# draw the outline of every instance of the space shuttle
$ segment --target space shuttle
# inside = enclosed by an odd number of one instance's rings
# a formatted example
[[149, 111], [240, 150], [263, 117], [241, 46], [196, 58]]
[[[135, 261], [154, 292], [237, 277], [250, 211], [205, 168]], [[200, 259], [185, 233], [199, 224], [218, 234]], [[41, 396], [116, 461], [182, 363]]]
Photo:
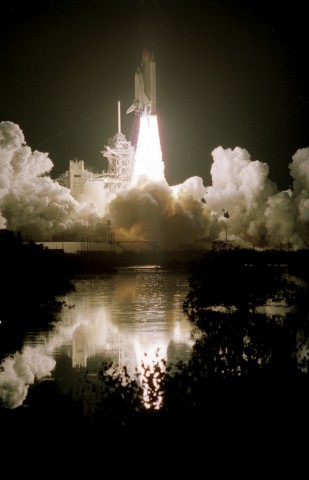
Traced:
[[135, 96], [133, 104], [127, 109], [127, 114], [134, 111], [141, 115], [141, 114], [146, 113], [150, 115], [156, 115], [156, 66], [153, 54], [145, 48], [142, 57], [142, 61], [135, 73]]

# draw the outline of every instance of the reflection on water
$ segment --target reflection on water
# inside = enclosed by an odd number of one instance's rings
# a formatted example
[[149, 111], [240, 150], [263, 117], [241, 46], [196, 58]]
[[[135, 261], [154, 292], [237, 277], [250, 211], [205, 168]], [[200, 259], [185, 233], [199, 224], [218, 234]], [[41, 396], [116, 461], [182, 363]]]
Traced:
[[[191, 337], [191, 326], [182, 310], [182, 305], [188, 290], [187, 273], [164, 270], [157, 266], [124, 268], [114, 275], [87, 276], [74, 280], [76, 290], [59, 299], [65, 301], [65, 305], [52, 332], [44, 334], [29, 334], [22, 352], [5, 359], [0, 377], [0, 398], [9, 408], [14, 408], [22, 404], [27, 397], [28, 385], [33, 383], [35, 378], [39, 379], [49, 376], [60, 382], [67, 378], [67, 372], [61, 370], [61, 366], [68, 357], [74, 370], [84, 374], [86, 369], [89, 374], [95, 374], [103, 361], [113, 362], [120, 370], [125, 366], [132, 379], [137, 371], [141, 378], [146, 369], [151, 372], [158, 362], [162, 368], [179, 360], [185, 361], [189, 358], [193, 341]], [[147, 384], [143, 383], [145, 406], [148, 401]], [[160, 400], [154, 407], [159, 407]]]

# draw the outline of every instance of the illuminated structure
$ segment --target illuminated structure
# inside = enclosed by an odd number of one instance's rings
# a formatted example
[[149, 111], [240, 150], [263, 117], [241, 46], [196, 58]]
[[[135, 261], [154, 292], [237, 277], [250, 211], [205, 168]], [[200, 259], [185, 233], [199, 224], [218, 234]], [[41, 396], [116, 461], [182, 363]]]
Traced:
[[108, 168], [107, 173], [103, 176], [103, 180], [108, 190], [117, 191], [124, 189], [130, 183], [133, 170], [135, 149], [131, 144], [131, 142], [127, 141], [125, 135], [121, 133], [120, 103], [118, 100], [118, 131], [114, 136], [108, 140], [108, 144], [101, 153], [105, 157], [108, 159]]
[[99, 182], [103, 191], [116, 194], [131, 185], [135, 185], [137, 180], [141, 176], [146, 176], [155, 181], [164, 181], [164, 168], [160, 143], [156, 111], [156, 66], [153, 55], [147, 50], [143, 50], [142, 61], [135, 74], [135, 96], [133, 104], [128, 108], [127, 113], [134, 112], [135, 116], [133, 127], [132, 142], [127, 140], [125, 136], [121, 131], [121, 123], [120, 104], [118, 100], [118, 131], [113, 137], [108, 139], [108, 145], [100, 152], [108, 161], [107, 170], [95, 174], [85, 169], [83, 160], [71, 160], [69, 164], [69, 170], [56, 179], [58, 183], [70, 189], [72, 195], [75, 199], [79, 200], [83, 193], [85, 184]]
[[121, 132], [120, 102], [118, 100], [118, 130], [114, 137], [108, 139], [108, 144], [101, 152], [103, 156], [107, 158], [108, 162], [108, 166], [107, 170], [96, 174], [89, 171], [84, 168], [84, 160], [77, 161], [71, 160], [69, 164], [69, 170], [56, 179], [58, 183], [70, 189], [72, 196], [78, 198], [81, 193], [86, 182], [98, 182], [102, 185], [102, 189], [116, 193], [126, 188], [129, 184], [131, 180], [134, 164], [135, 149]]

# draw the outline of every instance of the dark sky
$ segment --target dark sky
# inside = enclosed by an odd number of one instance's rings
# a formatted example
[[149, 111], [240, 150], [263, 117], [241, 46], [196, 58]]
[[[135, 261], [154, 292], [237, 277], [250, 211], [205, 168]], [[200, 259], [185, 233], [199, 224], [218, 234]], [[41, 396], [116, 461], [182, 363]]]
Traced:
[[309, 48], [305, 2], [300, 1], [180, 0], [120, 0], [116, 1], [84, 0], [0, 0], [1, 73], [0, 78], [0, 120], [9, 120], [19, 124], [30, 148], [47, 152], [55, 165], [50, 175], [54, 177], [68, 169], [69, 159], [84, 159], [87, 168], [97, 172], [107, 167], [100, 151], [117, 129], [117, 100], [122, 101], [122, 131], [129, 139], [134, 117], [125, 113], [134, 98], [134, 72], [140, 61], [143, 49], [146, 45], [154, 51], [157, 71], [157, 105], [161, 140], [167, 180], [171, 186], [195, 175], [201, 176], [206, 186], [210, 184], [211, 152], [217, 146], [246, 148], [253, 159], [268, 163], [271, 177], [282, 190], [291, 184], [288, 167], [297, 148], [309, 147], [309, 78], [308, 74]]

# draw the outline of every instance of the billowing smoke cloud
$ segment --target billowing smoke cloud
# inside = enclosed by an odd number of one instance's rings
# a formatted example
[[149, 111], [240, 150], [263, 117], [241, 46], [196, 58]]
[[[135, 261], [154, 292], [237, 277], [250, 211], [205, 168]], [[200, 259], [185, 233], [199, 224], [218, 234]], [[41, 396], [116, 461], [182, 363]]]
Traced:
[[269, 169], [267, 164], [256, 161], [251, 161], [249, 153], [244, 149], [237, 147], [233, 150], [219, 147], [212, 152], [214, 162], [211, 171], [213, 185], [207, 188], [205, 199], [210, 208], [217, 212], [228, 212], [228, 218], [225, 216], [226, 228], [228, 229], [230, 238], [241, 239], [254, 246], [278, 248], [283, 248], [289, 245], [295, 248], [303, 248], [307, 246], [307, 241], [305, 231], [309, 213], [308, 191], [309, 167], [309, 148], [298, 150], [293, 157], [293, 161], [290, 165], [290, 171], [294, 181], [294, 190], [279, 192], [275, 183], [268, 178]]
[[206, 190], [200, 178], [194, 177], [189, 179], [182, 185], [170, 188], [166, 182], [153, 183], [144, 178], [134, 188], [123, 191], [109, 205], [110, 218], [112, 218], [117, 238], [141, 238], [154, 241], [169, 248], [191, 243], [203, 236], [214, 239], [218, 233], [217, 222], [213, 220], [210, 208], [201, 201]]
[[0, 123], [0, 228], [5, 228], [15, 231], [19, 231], [25, 236], [40, 240], [49, 240], [63, 234], [69, 239], [89, 229], [99, 218], [97, 209], [84, 203], [77, 202], [71, 195], [69, 190], [61, 186], [47, 175], [51, 171], [53, 164], [46, 153], [31, 150], [25, 143], [23, 134], [18, 125], [11, 122], [6, 121]]
[[35, 379], [41, 379], [42, 377], [50, 375], [56, 363], [54, 359], [42, 352], [40, 352], [38, 348], [33, 348], [26, 346], [21, 353], [17, 352], [14, 356], [8, 357], [1, 363], [0, 382], [0, 404], [2, 404], [9, 408], [15, 408], [22, 404], [27, 395], [30, 384], [33, 384]]
[[205, 187], [200, 177], [189, 178], [181, 185], [169, 186], [165, 180], [154, 181], [144, 177], [135, 180], [135, 184], [113, 197], [107, 196], [95, 181], [86, 183], [78, 202], [70, 192], [48, 176], [54, 165], [46, 153], [34, 152], [25, 144], [24, 136], [18, 125], [7, 121], [0, 123], [0, 227], [22, 232], [23, 237], [30, 237], [40, 241], [58, 239], [62, 235], [65, 240], [79, 240], [81, 233], [90, 233], [93, 238], [106, 227], [106, 220], [110, 218], [116, 240], [146, 240], [155, 242], [162, 248], [174, 248], [203, 239], [207, 241], [228, 240], [243, 245], [270, 248], [303, 248], [308, 246], [309, 196], [309, 148], [300, 149], [295, 154], [289, 167], [293, 182], [293, 190], [279, 192], [275, 183], [268, 178], [269, 170], [268, 165], [257, 160], [252, 161], [247, 150], [237, 147], [232, 150], [218, 147], [212, 152], [213, 160], [211, 171], [212, 185]]

